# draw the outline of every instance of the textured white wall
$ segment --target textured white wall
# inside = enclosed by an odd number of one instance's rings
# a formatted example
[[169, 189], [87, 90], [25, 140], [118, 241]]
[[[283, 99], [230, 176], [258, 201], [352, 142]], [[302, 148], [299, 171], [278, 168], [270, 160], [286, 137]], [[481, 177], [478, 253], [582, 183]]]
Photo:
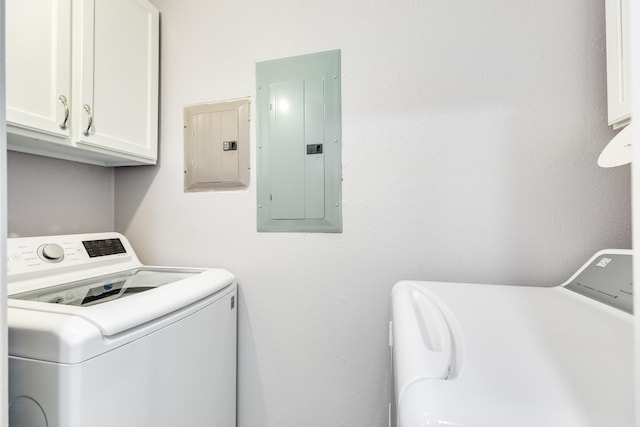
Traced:
[[[437, 0], [365, 1], [153, 0], [162, 12], [161, 158], [158, 168], [119, 168], [115, 175], [116, 230], [126, 233], [146, 263], [226, 267], [238, 276], [241, 292], [239, 319], [239, 427], [386, 426], [389, 387], [387, 333], [390, 289], [397, 280], [410, 279], [553, 285], [562, 282], [598, 248], [630, 246], [629, 168], [598, 169], [595, 159], [613, 134], [606, 126], [604, 8], [602, 0], [451, 1]], [[195, 103], [255, 95], [255, 62], [337, 48], [342, 49], [343, 127], [343, 234], [256, 233], [255, 172], [248, 191], [189, 194], [182, 193], [182, 107]], [[255, 130], [252, 126], [251, 164], [255, 168]]]
[[[637, 77], [640, 70], [640, 43], [631, 43], [629, 55], [631, 67], [631, 86], [632, 90], [631, 101], [631, 115], [636, 122], [633, 126], [637, 126], [637, 119], [640, 115], [640, 81]], [[637, 166], [633, 168], [632, 181], [633, 217], [632, 221], [633, 229], [633, 248], [640, 248], [640, 170]], [[640, 316], [635, 315], [635, 322], [635, 408], [640, 408], [640, 356]], [[640, 2], [631, 2], [629, 8], [629, 22], [640, 22]], [[634, 283], [640, 283], [640, 257], [634, 256], [633, 266], [634, 274]], [[630, 40], [640, 40], [640, 27], [634, 25], [630, 27]], [[632, 144], [636, 147], [640, 146], [640, 133], [636, 131], [632, 135]], [[640, 165], [640, 150], [635, 149], [633, 153], [633, 164]], [[640, 307], [640, 292], [634, 292], [634, 307]], [[636, 409], [635, 425], [640, 427], [640, 410]]]
[[63, 234], [110, 231], [114, 230], [114, 173], [113, 169], [9, 151], [7, 160], [8, 190], [8, 229], [9, 237]]

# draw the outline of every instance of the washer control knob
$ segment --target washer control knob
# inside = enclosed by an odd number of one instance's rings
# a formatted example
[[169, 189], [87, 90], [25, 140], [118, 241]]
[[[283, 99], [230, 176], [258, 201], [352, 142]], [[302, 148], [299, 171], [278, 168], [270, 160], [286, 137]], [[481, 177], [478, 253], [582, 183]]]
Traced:
[[64, 257], [64, 252], [63, 248], [59, 245], [55, 244], [48, 244], [41, 246], [39, 254], [42, 259], [47, 262], [53, 262], [53, 263], [62, 261]]

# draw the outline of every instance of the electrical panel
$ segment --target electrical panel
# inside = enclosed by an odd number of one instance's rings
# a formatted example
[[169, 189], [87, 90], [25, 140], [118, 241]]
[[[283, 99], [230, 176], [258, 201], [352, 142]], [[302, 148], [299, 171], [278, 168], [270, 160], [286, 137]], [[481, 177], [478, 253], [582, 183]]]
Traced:
[[341, 203], [341, 93], [340, 74], [340, 50], [256, 63], [257, 85], [257, 139], [258, 231], [342, 232]]

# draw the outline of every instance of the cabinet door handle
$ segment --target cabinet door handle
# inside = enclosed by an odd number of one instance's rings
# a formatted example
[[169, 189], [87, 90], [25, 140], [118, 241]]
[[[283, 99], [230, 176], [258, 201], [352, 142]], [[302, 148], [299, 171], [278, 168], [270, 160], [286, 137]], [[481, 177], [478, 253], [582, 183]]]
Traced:
[[86, 137], [90, 135], [90, 130], [92, 126], [93, 120], [93, 115], [91, 109], [91, 108], [88, 104], [84, 104], [84, 110], [87, 112], [88, 116], [88, 125], [86, 129], [83, 133]]
[[59, 126], [62, 130], [66, 130], [67, 128], [67, 124], [69, 117], [70, 112], [67, 99], [64, 95], [60, 95], [58, 99], [60, 100], [63, 105], [64, 109], [64, 118], [62, 122]]

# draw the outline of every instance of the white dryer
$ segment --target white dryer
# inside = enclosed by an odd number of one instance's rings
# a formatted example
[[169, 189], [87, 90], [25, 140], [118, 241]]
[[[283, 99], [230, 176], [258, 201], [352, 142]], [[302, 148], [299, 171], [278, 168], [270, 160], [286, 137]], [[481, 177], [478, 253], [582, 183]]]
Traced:
[[634, 422], [632, 279], [632, 251], [609, 250], [599, 252], [563, 285], [554, 287], [533, 287], [411, 281], [399, 282], [392, 291], [392, 323], [397, 427], [448, 426], [540, 427], [632, 426]]
[[232, 427], [236, 425], [236, 354], [237, 318], [235, 277], [226, 270], [143, 266], [125, 237], [116, 233], [89, 234], [8, 239], [9, 413], [10, 427], [144, 427], [207, 426]]

